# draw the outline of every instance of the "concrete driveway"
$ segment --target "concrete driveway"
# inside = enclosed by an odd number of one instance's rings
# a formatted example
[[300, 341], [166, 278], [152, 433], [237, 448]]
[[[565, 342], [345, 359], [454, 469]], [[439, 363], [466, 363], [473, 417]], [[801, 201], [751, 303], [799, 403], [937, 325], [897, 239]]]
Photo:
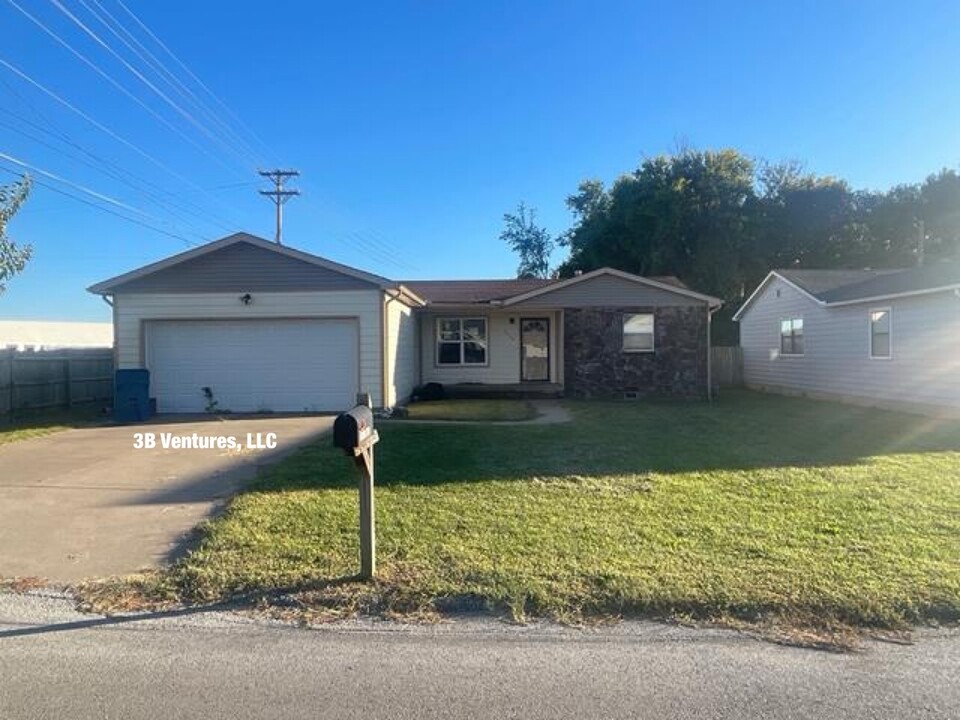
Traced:
[[[183, 550], [195, 525], [215, 512], [237, 490], [256, 476], [259, 467], [275, 461], [331, 429], [333, 416], [287, 417], [260, 416], [223, 419], [204, 418], [187, 421], [161, 420], [150, 424], [76, 429], [0, 446], [0, 577], [42, 576], [53, 582], [70, 583], [84, 578], [128, 573], [160, 565]], [[182, 443], [193, 444], [196, 438], [232, 437], [240, 447], [204, 449], [162, 447], [163, 440], [175, 435]], [[152, 433], [157, 447], [136, 449], [136, 433]], [[268, 445], [268, 433], [276, 433], [276, 448], [249, 447], [247, 443]]]

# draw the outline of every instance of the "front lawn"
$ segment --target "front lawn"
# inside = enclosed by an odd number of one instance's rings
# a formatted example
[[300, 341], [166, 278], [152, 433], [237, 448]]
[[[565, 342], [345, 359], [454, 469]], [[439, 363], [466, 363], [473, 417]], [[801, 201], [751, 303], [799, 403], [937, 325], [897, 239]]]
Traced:
[[148, 585], [154, 593], [199, 601], [223, 599], [240, 592], [299, 587], [298, 607], [313, 612], [418, 612], [470, 607], [506, 609], [517, 617], [648, 616], [746, 620], [783, 619], [787, 622], [894, 627], [908, 623], [960, 619], [960, 423], [803, 400], [742, 392], [726, 394], [717, 404], [568, 403], [575, 421], [561, 425], [477, 426], [383, 424], [378, 448], [376, 500], [380, 581], [371, 587], [350, 581], [358, 566], [357, 497], [353, 467], [325, 439], [274, 468], [255, 488], [237, 498], [224, 516], [208, 524], [196, 550]]
[[408, 418], [420, 420], [481, 421], [519, 421], [531, 419], [537, 415], [530, 403], [522, 400], [508, 399], [448, 399], [442, 400], [413, 403], [407, 407]]

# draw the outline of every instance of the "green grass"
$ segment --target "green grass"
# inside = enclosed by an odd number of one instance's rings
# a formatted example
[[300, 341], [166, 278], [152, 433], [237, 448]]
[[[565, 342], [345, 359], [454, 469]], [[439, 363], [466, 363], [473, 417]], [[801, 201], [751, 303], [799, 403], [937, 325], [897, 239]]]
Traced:
[[29, 417], [16, 417], [12, 419], [0, 419], [0, 445], [43, 436], [73, 428], [88, 425], [97, 420], [97, 415], [94, 411], [86, 409], [78, 409], [73, 411], [57, 411], [38, 413]]
[[519, 421], [531, 419], [537, 415], [530, 403], [522, 400], [478, 399], [448, 399], [434, 401], [413, 403], [408, 406], [408, 418], [422, 420], [483, 421]]
[[277, 587], [312, 588], [300, 601], [328, 608], [382, 612], [473, 606], [508, 610], [515, 616], [579, 617], [597, 615], [716, 618], [798, 618], [813, 622], [892, 627], [932, 620], [955, 621], [960, 617], [960, 423], [746, 392], [726, 394], [717, 404], [569, 403], [575, 422], [548, 426], [445, 426], [384, 424], [378, 449], [376, 503], [381, 579], [371, 587], [349, 582], [358, 565], [357, 496], [353, 467], [324, 440], [273, 468], [256, 487], [235, 499], [225, 515], [207, 525], [197, 548], [163, 575], [158, 586], [170, 594], [204, 602]]

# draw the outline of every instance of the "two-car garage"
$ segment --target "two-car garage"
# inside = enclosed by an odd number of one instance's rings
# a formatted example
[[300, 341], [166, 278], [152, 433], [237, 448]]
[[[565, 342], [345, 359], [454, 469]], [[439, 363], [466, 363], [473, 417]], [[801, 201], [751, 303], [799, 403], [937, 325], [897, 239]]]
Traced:
[[176, 320], [154, 320], [145, 322], [144, 342], [147, 368], [150, 372], [150, 394], [156, 398], [158, 411], [164, 413], [195, 413], [208, 410], [213, 402], [220, 411], [245, 412], [275, 411], [298, 412], [334, 411], [349, 407], [354, 401], [359, 387], [358, 364], [359, 341], [358, 322], [352, 319], [274, 319]]
[[339, 412], [354, 405], [358, 392], [367, 393], [376, 407], [391, 406], [413, 389], [415, 365], [411, 360], [416, 341], [409, 329], [411, 308], [419, 302], [396, 282], [246, 234], [239, 233], [91, 286], [112, 306], [117, 371], [148, 370], [146, 396], [155, 399], [158, 413], [257, 412]]

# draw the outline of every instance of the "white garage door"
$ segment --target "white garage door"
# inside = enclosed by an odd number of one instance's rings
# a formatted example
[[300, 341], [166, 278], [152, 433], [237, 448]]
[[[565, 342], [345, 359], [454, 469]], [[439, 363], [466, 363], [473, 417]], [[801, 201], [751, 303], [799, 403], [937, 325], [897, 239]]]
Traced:
[[209, 404], [202, 388], [209, 387], [219, 409], [235, 412], [279, 411], [339, 411], [353, 406], [358, 388], [358, 330], [356, 321], [295, 319], [283, 320], [246, 320], [149, 321], [146, 325], [146, 358], [150, 376], [150, 395], [156, 398], [158, 412], [204, 412]]

